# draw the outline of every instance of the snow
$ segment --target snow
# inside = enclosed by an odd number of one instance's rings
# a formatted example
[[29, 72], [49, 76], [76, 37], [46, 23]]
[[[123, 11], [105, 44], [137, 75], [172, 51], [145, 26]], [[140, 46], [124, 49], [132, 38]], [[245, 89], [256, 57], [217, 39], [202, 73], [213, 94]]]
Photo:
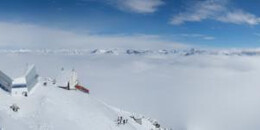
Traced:
[[[75, 129], [80, 130], [91, 129], [95, 130], [99, 129], [106, 130], [116, 130], [122, 129], [126, 130], [145, 129], [153, 128], [153, 124], [143, 126], [139, 125], [129, 118], [130, 113], [125, 112], [121, 112], [97, 100], [91, 96], [76, 90], [72, 91], [65, 90], [51, 84], [51, 82], [48, 82], [49, 85], [45, 86], [41, 85], [46, 80], [42, 79], [37, 85], [36, 89], [33, 94], [28, 97], [14, 97], [7, 95], [5, 91], [0, 90], [0, 100], [1, 98], [0, 107], [0, 117], [1, 127], [8, 130], [13, 130], [17, 129], [24, 130], [33, 130], [37, 129], [41, 130], [52, 129], [54, 130], [59, 129], [66, 130]], [[115, 121], [119, 115], [123, 116], [129, 119], [129, 123], [125, 125], [117, 126]], [[20, 108], [19, 112], [14, 112], [9, 108], [12, 104], [17, 104]]]
[[26, 82], [25, 77], [18, 77], [20, 78], [15, 78], [12, 83], [14, 85], [26, 84]]
[[[91, 95], [86, 95], [77, 91], [68, 91], [55, 87], [48, 87], [38, 86], [34, 92], [28, 98], [20, 99], [9, 96], [1, 92], [0, 111], [0, 126], [5, 126], [10, 120], [15, 122], [17, 119], [17, 126], [28, 128], [28, 126], [34, 126], [30, 129], [41, 127], [43, 129], [63, 128], [54, 124], [63, 124], [68, 128], [73, 127], [68, 125], [76, 124], [75, 122], [67, 123], [67, 121], [75, 120], [80, 122], [75, 128], [80, 129], [85, 126], [83, 122], [96, 129], [103, 127], [106, 129], [114, 129], [114, 122], [119, 114], [127, 117], [131, 116], [132, 112], [144, 115], [149, 125], [150, 118], [157, 119], [162, 126], [179, 130], [185, 129], [190, 130], [259, 130], [260, 110], [259, 82], [260, 72], [259, 50], [255, 49], [249, 50], [217, 50], [219, 51], [189, 49], [191, 50], [186, 50], [158, 51], [146, 51], [141, 54], [126, 54], [126, 51], [117, 50], [117, 55], [109, 53], [95, 54], [89, 53], [90, 51], [55, 51], [50, 50], [43, 53], [28, 51], [25, 53], [19, 53], [7, 52], [1, 53], [1, 58], [7, 62], [0, 64], [1, 70], [5, 70], [7, 74], [14, 75], [20, 71], [19, 67], [23, 66], [27, 63], [35, 63], [38, 69], [40, 76], [54, 78], [62, 67], [69, 69], [76, 68], [80, 82], [86, 88], [90, 89]], [[22, 107], [18, 113], [14, 113], [8, 109], [12, 103], [16, 103]], [[18, 115], [33, 117], [31, 125], [23, 121]], [[44, 112], [41, 116], [36, 114], [38, 110]], [[74, 113], [65, 114], [67, 108]], [[53, 118], [54, 113], [58, 116], [56, 120], [48, 118]], [[121, 126], [117, 129], [123, 129], [128, 126]], [[41, 103], [43, 107], [39, 110], [38, 107]], [[85, 119], [78, 115], [86, 115]], [[90, 120], [89, 116], [94, 118], [96, 119]], [[72, 98], [66, 98], [72, 94]], [[105, 122], [99, 125], [99, 121]], [[16, 102], [21, 100], [21, 104]], [[61, 112], [57, 115], [55, 112]], [[30, 102], [25, 103], [28, 99]], [[104, 102], [111, 105], [106, 105]], [[28, 108], [30, 111], [26, 112]], [[122, 110], [131, 111], [126, 112]]]

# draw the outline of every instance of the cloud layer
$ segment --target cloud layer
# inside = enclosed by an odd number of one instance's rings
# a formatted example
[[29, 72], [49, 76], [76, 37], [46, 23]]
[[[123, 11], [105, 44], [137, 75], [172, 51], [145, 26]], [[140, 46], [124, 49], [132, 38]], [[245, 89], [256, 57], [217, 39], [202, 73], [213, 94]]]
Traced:
[[165, 3], [161, 0], [113, 0], [113, 3], [115, 3], [117, 7], [118, 8], [125, 11], [137, 13], [155, 13], [153, 12], [157, 11], [158, 7], [164, 4]]
[[177, 43], [165, 40], [161, 37], [156, 35], [147, 35], [143, 34], [123, 35], [125, 34], [117, 35], [107, 35], [84, 33], [86, 34], [80, 34], [64, 30], [55, 29], [39, 26], [27, 24], [16, 24], [0, 22], [0, 48], [59, 48], [71, 48], [75, 49], [79, 48], [81, 49], [96, 48], [156, 48], [165, 48], [182, 47], [186, 46], [183, 44]]
[[207, 35], [201, 34], [181, 34], [180, 36], [184, 37], [193, 38], [199, 38], [205, 40], [212, 40], [217, 39], [215, 37]]
[[182, 24], [186, 22], [199, 22], [204, 20], [208, 20], [208, 19], [226, 23], [239, 24], [256, 25], [260, 23], [260, 17], [256, 16], [255, 15], [248, 12], [246, 12], [240, 9], [234, 8], [233, 9], [229, 8], [228, 7], [228, 2], [220, 0], [208, 0], [204, 1], [196, 2], [192, 7], [186, 8], [186, 10], [173, 17], [172, 18], [170, 22], [170, 23], [174, 25], [178, 25]]

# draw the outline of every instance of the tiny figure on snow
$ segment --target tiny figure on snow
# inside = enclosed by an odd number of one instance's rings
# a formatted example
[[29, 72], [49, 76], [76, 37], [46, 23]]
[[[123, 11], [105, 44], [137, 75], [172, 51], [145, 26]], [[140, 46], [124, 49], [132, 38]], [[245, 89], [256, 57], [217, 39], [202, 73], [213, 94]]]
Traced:
[[56, 79], [53, 79], [52, 82], [54, 86], [56, 83]]
[[157, 128], [160, 128], [160, 125], [156, 120], [153, 125]]
[[28, 96], [27, 92], [22, 92], [22, 95], [26, 97]]
[[47, 86], [47, 82], [44, 82], [43, 85], [46, 86]]
[[122, 122], [123, 118], [124, 117], [120, 116], [120, 125]]
[[19, 108], [20, 109], [16, 104], [12, 104], [14, 105], [10, 106], [10, 110], [11, 108], [14, 112], [18, 112]]
[[120, 116], [118, 116], [117, 121], [118, 122], [120, 122]]

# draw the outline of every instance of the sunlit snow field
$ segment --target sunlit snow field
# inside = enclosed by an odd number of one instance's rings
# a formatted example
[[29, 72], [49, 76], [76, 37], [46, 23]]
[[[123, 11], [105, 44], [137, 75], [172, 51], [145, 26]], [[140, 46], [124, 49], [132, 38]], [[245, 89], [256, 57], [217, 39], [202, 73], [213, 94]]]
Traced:
[[42, 54], [25, 54], [1, 53], [0, 57], [2, 61], [0, 65], [0, 69], [14, 77], [24, 72], [27, 63], [34, 63], [42, 77], [55, 77], [61, 68], [70, 69], [74, 68], [77, 70], [81, 84], [90, 89], [91, 95], [113, 106], [132, 112], [139, 113], [157, 119], [166, 127], [182, 130], [260, 130], [260, 56], [236, 56], [214, 55], [197, 55], [189, 56], [167, 55], [107, 55], [103, 54], [99, 55], [73, 55], [51, 54], [44, 55]]

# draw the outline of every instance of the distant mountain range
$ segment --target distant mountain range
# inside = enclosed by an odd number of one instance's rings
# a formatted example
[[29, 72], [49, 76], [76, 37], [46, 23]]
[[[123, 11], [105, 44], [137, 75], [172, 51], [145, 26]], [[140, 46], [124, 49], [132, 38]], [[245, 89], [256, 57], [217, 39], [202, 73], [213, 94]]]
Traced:
[[120, 54], [127, 55], [177, 55], [182, 56], [203, 55], [216, 55], [237, 56], [256, 56], [260, 55], [260, 49], [239, 49], [219, 50], [214, 50], [198, 49], [192, 48], [190, 49], [161, 49], [157, 50], [143, 49], [40, 49], [36, 50], [28, 49], [2, 49], [1, 48], [0, 53], [8, 53], [27, 54], [31, 54], [29, 53], [36, 54], [50, 54], [69, 55], [122, 55]]

